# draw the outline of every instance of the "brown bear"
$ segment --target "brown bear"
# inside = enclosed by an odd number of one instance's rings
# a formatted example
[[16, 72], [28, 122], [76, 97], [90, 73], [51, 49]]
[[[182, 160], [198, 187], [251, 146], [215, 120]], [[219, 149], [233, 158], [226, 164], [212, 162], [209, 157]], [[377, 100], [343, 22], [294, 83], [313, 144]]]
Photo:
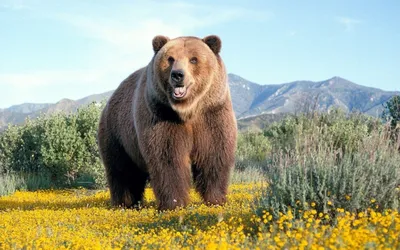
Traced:
[[118, 206], [135, 207], [142, 200], [146, 183], [149, 179], [158, 204], [158, 209], [165, 210], [187, 205], [192, 177], [196, 189], [207, 204], [222, 204], [226, 202], [227, 189], [230, 173], [234, 165], [234, 157], [236, 145], [237, 127], [231, 100], [225, 67], [220, 55], [221, 39], [213, 34], [202, 39], [195, 37], [180, 37], [173, 39], [163, 36], [154, 37], [152, 43], [154, 54], [149, 64], [133, 73], [123, 81], [110, 98], [101, 116], [98, 135], [100, 153], [106, 172], [112, 204]]

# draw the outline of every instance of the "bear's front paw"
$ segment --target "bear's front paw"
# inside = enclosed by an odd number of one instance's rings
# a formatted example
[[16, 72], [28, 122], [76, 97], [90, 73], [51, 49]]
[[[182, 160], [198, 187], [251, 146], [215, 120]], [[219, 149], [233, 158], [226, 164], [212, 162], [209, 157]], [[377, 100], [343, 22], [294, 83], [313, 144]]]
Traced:
[[184, 199], [180, 199], [178, 198], [176, 199], [172, 199], [168, 200], [160, 201], [158, 208], [158, 210], [162, 211], [165, 210], [173, 210], [179, 207], [184, 207], [187, 205], [188, 201]]
[[204, 202], [208, 205], [222, 205], [226, 203], [227, 199], [225, 194], [219, 193], [210, 193], [212, 194], [205, 195], [204, 198]]

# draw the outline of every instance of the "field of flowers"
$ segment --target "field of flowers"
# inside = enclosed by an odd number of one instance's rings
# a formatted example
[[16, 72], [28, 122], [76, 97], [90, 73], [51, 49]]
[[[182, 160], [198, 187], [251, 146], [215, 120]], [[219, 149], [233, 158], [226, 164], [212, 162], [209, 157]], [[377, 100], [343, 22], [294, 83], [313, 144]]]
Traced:
[[146, 202], [141, 210], [129, 210], [109, 207], [109, 193], [104, 190], [97, 191], [81, 189], [56, 191], [17, 192], [12, 195], [0, 198], [0, 249], [168, 249], [320, 249], [366, 249], [400, 249], [400, 216], [396, 210], [379, 213], [369, 209], [356, 215], [337, 208], [338, 218], [332, 221], [329, 214], [318, 213], [313, 209], [303, 212], [300, 219], [295, 219], [291, 213], [283, 214], [276, 220], [266, 211], [261, 214], [255, 214], [254, 199], [261, 194], [262, 184], [235, 184], [230, 187], [229, 201], [225, 206], [209, 207], [202, 204], [198, 196], [193, 191], [191, 194], [192, 202], [190, 206], [181, 210], [159, 213], [154, 209], [155, 201], [151, 189], [146, 190]]

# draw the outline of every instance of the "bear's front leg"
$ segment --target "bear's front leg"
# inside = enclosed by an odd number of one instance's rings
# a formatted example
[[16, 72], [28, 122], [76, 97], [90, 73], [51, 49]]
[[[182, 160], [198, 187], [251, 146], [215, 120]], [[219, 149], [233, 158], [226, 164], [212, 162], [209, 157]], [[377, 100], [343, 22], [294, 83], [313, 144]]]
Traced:
[[224, 108], [207, 113], [202, 122], [193, 128], [194, 136], [193, 134], [194, 142], [192, 156], [192, 170], [196, 191], [200, 193], [205, 203], [210, 204], [216, 204], [220, 205], [225, 203], [227, 199], [226, 197], [228, 189], [229, 179], [234, 166], [236, 145], [237, 131], [236, 123], [231, 109], [230, 105], [226, 105]]
[[211, 137], [203, 136], [203, 138], [197, 140], [197, 145], [193, 146], [197, 149], [194, 155], [192, 169], [193, 177], [196, 189], [196, 191], [200, 193], [205, 203], [212, 205], [221, 205], [225, 203], [228, 189], [230, 174], [234, 166], [236, 139], [235, 133], [230, 131], [226, 132], [222, 131], [218, 135], [224, 139], [217, 141]]
[[151, 130], [147, 130], [145, 135], [142, 139], [142, 148], [150, 178], [150, 182], [154, 191], [158, 205], [158, 210], [171, 210], [177, 207], [186, 206], [189, 200], [190, 180], [191, 176], [190, 161], [190, 153], [192, 146], [191, 136], [184, 126], [176, 124], [161, 123], [154, 126]]
[[196, 163], [192, 165], [193, 178], [195, 183], [196, 191], [200, 193], [205, 203], [209, 205], [221, 205], [225, 203], [227, 199], [226, 199], [228, 188], [230, 174], [234, 163], [230, 159], [231, 157], [226, 155], [222, 152], [215, 152], [215, 155], [210, 155], [202, 161]]

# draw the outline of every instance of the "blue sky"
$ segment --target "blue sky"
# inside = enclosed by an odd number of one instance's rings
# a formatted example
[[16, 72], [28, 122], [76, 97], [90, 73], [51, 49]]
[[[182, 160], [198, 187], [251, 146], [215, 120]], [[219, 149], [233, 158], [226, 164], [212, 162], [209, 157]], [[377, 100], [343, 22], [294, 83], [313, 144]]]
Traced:
[[148, 64], [152, 55], [151, 41], [154, 36], [160, 34], [171, 37], [190, 35], [201, 37], [211, 34], [219, 35], [222, 40], [222, 55], [228, 72], [237, 74], [251, 81], [263, 84], [276, 84], [298, 80], [322, 81], [337, 75], [359, 84], [389, 90], [400, 90], [400, 1], [348, 1], [261, 1], [207, 1], [132, 1], [73, 0], [65, 1], [35, 0], [0, 0], [0, 108], [27, 102], [41, 103], [58, 101], [63, 98], [77, 99], [92, 94], [115, 89], [124, 78], [137, 69]]

